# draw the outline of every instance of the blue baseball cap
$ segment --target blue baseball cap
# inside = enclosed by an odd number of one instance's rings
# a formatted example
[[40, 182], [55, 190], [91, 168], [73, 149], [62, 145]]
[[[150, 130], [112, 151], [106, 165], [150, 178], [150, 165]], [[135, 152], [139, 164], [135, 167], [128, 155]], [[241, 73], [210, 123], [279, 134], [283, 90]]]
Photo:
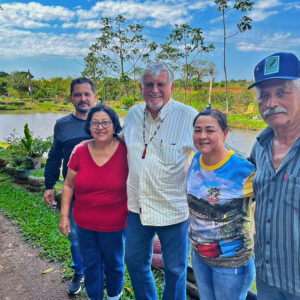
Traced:
[[276, 53], [271, 55], [259, 62], [256, 66], [254, 70], [254, 76], [255, 82], [247, 88], [250, 89], [262, 82], [267, 80], [274, 79], [285, 79], [292, 80], [296, 79], [300, 77], [300, 63], [297, 57], [291, 53], [287, 53], [282, 52]]

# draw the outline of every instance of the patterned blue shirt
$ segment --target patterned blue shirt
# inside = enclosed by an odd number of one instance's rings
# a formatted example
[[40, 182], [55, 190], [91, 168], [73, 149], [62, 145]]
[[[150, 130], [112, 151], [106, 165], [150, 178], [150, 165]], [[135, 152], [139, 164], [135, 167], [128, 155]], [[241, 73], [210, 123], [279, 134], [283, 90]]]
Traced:
[[257, 276], [262, 280], [268, 284], [284, 290], [300, 297], [300, 217], [299, 213], [300, 207], [300, 138], [295, 142], [286, 156], [276, 171], [273, 166], [272, 149], [274, 133], [272, 129], [268, 127], [259, 135], [250, 155], [250, 159], [256, 166], [257, 170], [254, 179], [254, 189], [256, 200], [255, 221], [256, 225], [255, 248], [255, 255]]

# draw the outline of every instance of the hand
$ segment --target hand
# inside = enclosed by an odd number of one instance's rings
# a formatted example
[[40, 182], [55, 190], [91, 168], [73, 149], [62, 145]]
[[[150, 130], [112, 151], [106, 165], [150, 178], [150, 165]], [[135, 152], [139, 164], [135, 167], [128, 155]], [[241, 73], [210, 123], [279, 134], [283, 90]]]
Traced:
[[57, 202], [55, 200], [55, 190], [53, 189], [46, 189], [44, 193], [44, 197], [45, 203], [52, 206], [56, 206], [57, 204]]
[[70, 223], [69, 218], [61, 218], [60, 225], [59, 224], [59, 229], [62, 234], [66, 236], [68, 236], [68, 235], [71, 231], [70, 227]]
[[93, 140], [94, 139], [90, 139], [88, 140], [84, 140], [78, 144], [76, 145], [75, 146], [73, 149], [70, 157], [75, 153], [77, 148], [89, 143], [89, 142]]

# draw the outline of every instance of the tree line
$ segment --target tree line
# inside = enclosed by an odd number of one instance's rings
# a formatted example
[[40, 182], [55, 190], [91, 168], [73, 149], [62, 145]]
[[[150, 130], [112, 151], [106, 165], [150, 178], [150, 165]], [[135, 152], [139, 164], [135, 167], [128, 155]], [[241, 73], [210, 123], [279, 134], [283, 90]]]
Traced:
[[[188, 24], [176, 24], [166, 37], [160, 44], [150, 41], [143, 32], [143, 25], [128, 22], [124, 16], [120, 15], [114, 18], [102, 17], [99, 21], [99, 36], [89, 48], [89, 52], [84, 59], [85, 66], [82, 75], [92, 79], [95, 84], [99, 97], [109, 101], [125, 99], [140, 100], [138, 81], [144, 65], [150, 61], [157, 60], [163, 60], [176, 71], [176, 86], [183, 90], [183, 102], [187, 103], [192, 92], [198, 90], [207, 84], [204, 79], [212, 79], [217, 73], [215, 62], [201, 59], [202, 54], [214, 51], [215, 47], [212, 43], [205, 43], [202, 29]], [[0, 94], [6, 94], [17, 97], [27, 97], [29, 91], [34, 99], [47, 98], [67, 99], [72, 78], [35, 79], [33, 75], [29, 72], [19, 71], [8, 74], [0, 71]], [[251, 29], [251, 19], [244, 15], [253, 8], [254, 2], [247, 0], [215, 0], [217, 11], [222, 14], [223, 28], [224, 73], [226, 81], [219, 83], [214, 83], [214, 87], [218, 85], [225, 87], [226, 110], [228, 114], [229, 105], [226, 60], [226, 43], [229, 38], [237, 34]], [[236, 31], [228, 33], [225, 20], [234, 13], [242, 14], [240, 21], [236, 26]]]

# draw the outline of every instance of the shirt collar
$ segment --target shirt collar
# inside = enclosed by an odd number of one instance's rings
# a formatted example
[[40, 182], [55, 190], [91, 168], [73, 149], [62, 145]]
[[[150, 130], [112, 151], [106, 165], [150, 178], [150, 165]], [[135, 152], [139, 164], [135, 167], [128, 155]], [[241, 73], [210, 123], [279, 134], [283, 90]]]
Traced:
[[272, 140], [274, 136], [274, 132], [272, 128], [269, 126], [261, 132], [257, 137], [258, 138], [256, 138], [259, 143], [263, 146]]
[[[268, 143], [273, 140], [274, 136], [274, 132], [272, 128], [269, 126], [261, 132], [257, 137], [257, 141], [262, 145], [260, 146], [264, 146]], [[298, 138], [294, 143], [294, 145], [299, 146], [300, 146], [300, 138]]]

